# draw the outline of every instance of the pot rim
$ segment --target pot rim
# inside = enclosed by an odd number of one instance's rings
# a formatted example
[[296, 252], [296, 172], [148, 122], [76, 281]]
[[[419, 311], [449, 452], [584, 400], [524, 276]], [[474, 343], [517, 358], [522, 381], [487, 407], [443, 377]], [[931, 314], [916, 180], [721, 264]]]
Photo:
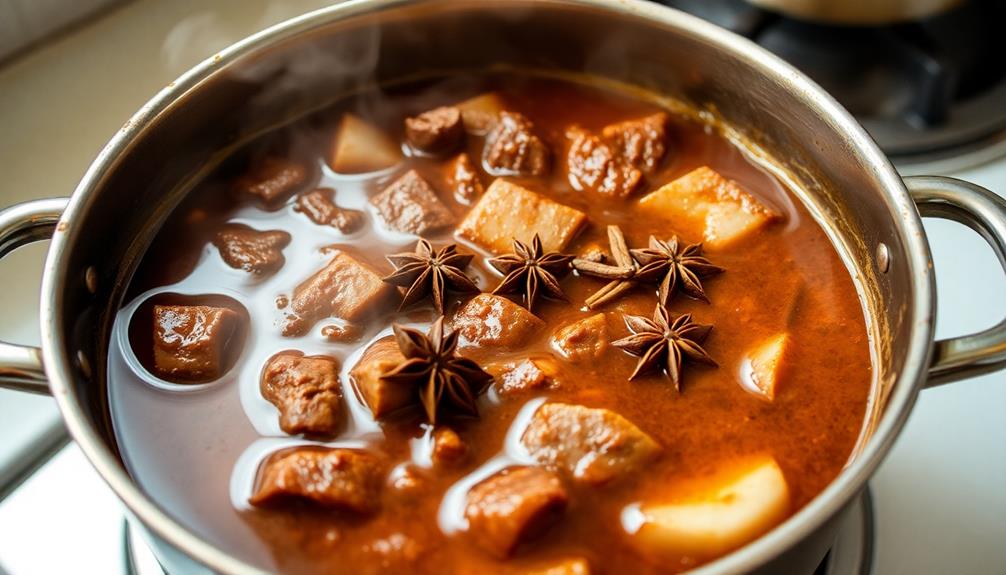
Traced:
[[[742, 548], [692, 571], [700, 575], [746, 572], [758, 568], [795, 545], [840, 511], [865, 485], [896, 439], [924, 382], [932, 348], [935, 311], [935, 281], [930, 268], [931, 256], [920, 216], [901, 179], [890, 162], [855, 119], [826, 92], [794, 67], [747, 39], [685, 13], [645, 0], [534, 0], [537, 5], [587, 7], [647, 20], [725, 51], [785, 89], [800, 95], [805, 104], [822, 115], [884, 188], [894, 209], [902, 216], [893, 222], [906, 246], [908, 267], [914, 280], [911, 335], [904, 369], [900, 372], [877, 427], [858, 456], [819, 495], [781, 525]], [[196, 65], [145, 103], [106, 144], [79, 182], [54, 234], [44, 266], [40, 310], [43, 359], [52, 392], [69, 432], [98, 472], [134, 516], [159, 537], [212, 570], [227, 573], [255, 573], [259, 569], [203, 540], [155, 503], [135, 483], [86, 416], [73, 389], [74, 371], [62, 331], [63, 289], [67, 281], [67, 249], [79, 234], [73, 223], [88, 210], [106, 175], [114, 169], [136, 138], [178, 99], [238, 60], [254, 55], [259, 49], [301, 35], [340, 19], [395, 9], [408, 4], [444, 4], [449, 0], [353, 0], [309, 12], [275, 25], [243, 39]], [[533, 0], [511, 0], [516, 4], [530, 4]]]

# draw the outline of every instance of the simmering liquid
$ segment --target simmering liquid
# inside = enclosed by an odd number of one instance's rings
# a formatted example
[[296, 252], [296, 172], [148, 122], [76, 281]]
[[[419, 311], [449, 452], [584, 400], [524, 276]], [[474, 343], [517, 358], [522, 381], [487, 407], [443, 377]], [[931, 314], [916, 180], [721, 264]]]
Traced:
[[[709, 127], [671, 113], [667, 156], [628, 200], [573, 190], [565, 167], [566, 129], [574, 123], [598, 134], [604, 126], [662, 111], [656, 103], [637, 96], [561, 80], [511, 74], [452, 78], [366, 92], [251, 143], [194, 190], [158, 234], [139, 268], [118, 318], [109, 358], [109, 401], [120, 452], [133, 478], [156, 502], [207, 541], [262, 568], [297, 573], [431, 572], [440, 573], [528, 572], [570, 557], [583, 558], [595, 573], [678, 573], [716, 556], [649, 549], [634, 542], [626, 511], [645, 503], [671, 501], [734, 462], [768, 454], [779, 464], [789, 489], [788, 515], [797, 512], [831, 482], [847, 463], [863, 427], [873, 377], [863, 310], [851, 277], [821, 228], [787, 187]], [[337, 175], [327, 164], [334, 127], [344, 113], [353, 112], [402, 141], [404, 118], [494, 89], [508, 107], [526, 116], [552, 152], [553, 167], [547, 176], [505, 178], [587, 214], [590, 223], [563, 252], [579, 255], [592, 246], [608, 247], [606, 225], [619, 224], [631, 247], [645, 247], [649, 236], [702, 242], [702, 229], [684, 220], [673, 223], [637, 208], [637, 199], [698, 167], [707, 166], [735, 182], [782, 218], [732, 246], [704, 251], [725, 273], [702, 280], [710, 304], [676, 295], [669, 310], [715, 326], [703, 347], [719, 365], [718, 369], [685, 362], [680, 393], [659, 372], [628, 381], [638, 359], [609, 344], [594, 362], [558, 362], [561, 375], [553, 387], [505, 397], [490, 389], [479, 398], [480, 418], [445, 418], [468, 446], [467, 460], [453, 469], [430, 468], [426, 452], [430, 429], [418, 415], [378, 422], [354, 391], [348, 374], [367, 346], [398, 322], [425, 330], [437, 315], [427, 303], [397, 313], [393, 305], [362, 324], [358, 341], [333, 343], [321, 333], [338, 320], [322, 320], [303, 336], [283, 336], [284, 304], [296, 286], [329, 263], [333, 245], [389, 275], [388, 254], [412, 251], [417, 237], [381, 229], [367, 200], [410, 168], [427, 179], [460, 221], [471, 206], [460, 203], [444, 184], [443, 159], [410, 153], [393, 169], [360, 175]], [[635, 424], [663, 448], [658, 459], [609, 485], [588, 486], [564, 480], [570, 502], [561, 517], [540, 535], [527, 539], [505, 560], [486, 553], [465, 536], [463, 514], [465, 489], [510, 463], [527, 463], [516, 442], [529, 415], [545, 400], [609, 409]], [[391, 463], [376, 513], [364, 515], [323, 508], [307, 500], [259, 509], [248, 504], [262, 462], [276, 451], [303, 444], [353, 447], [382, 453]], [[248, 313], [243, 345], [227, 374], [208, 384], [164, 382], [149, 369], [150, 336], [134, 326], [148, 326], [152, 301], [218, 301], [222, 296], [240, 304]], [[291, 436], [280, 430], [276, 408], [262, 397], [259, 378], [268, 359], [286, 349], [338, 359], [347, 425], [328, 441]], [[335, 204], [367, 213], [364, 228], [350, 234], [315, 224], [294, 208], [295, 197], [270, 209], [232, 192], [232, 182], [266, 155], [292, 158], [312, 166], [310, 186], [335, 189]], [[569, 303], [541, 298], [533, 310], [546, 326], [516, 350], [469, 348], [461, 353], [482, 364], [556, 353], [549, 340], [557, 328], [602, 311], [612, 340], [629, 335], [622, 314], [652, 316], [656, 289], [647, 284], [596, 311], [584, 310], [583, 302], [607, 281], [572, 273], [560, 281]], [[283, 267], [259, 278], [226, 265], [211, 241], [225, 222], [290, 233]], [[789, 334], [784, 369], [771, 402], [752, 392], [746, 374], [749, 351], [780, 332]], [[457, 242], [460, 251], [477, 254], [467, 272], [483, 291], [492, 291], [502, 277], [484, 261], [493, 254], [455, 238], [450, 227], [444, 233], [424, 236], [436, 246]], [[494, 179], [479, 165], [484, 138], [469, 135], [464, 144], [485, 187]], [[422, 482], [407, 494], [394, 488], [395, 474], [413, 468]], [[445, 307], [448, 318], [470, 294], [451, 294]]]

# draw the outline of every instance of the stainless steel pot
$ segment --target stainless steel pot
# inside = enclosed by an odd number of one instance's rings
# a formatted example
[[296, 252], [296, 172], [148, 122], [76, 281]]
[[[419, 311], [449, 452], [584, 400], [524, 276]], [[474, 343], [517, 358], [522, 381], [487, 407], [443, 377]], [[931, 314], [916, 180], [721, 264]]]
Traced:
[[920, 215], [959, 220], [984, 236], [1006, 267], [1006, 202], [990, 192], [962, 181], [930, 177], [902, 179], [853, 118], [805, 76], [751, 42], [677, 11], [634, 0], [429, 0], [416, 2], [359, 0], [310, 13], [250, 37], [197, 66], [148, 102], [103, 149], [69, 200], [46, 200], [19, 205], [0, 213], [0, 256], [27, 242], [53, 237], [44, 270], [41, 304], [42, 349], [0, 345], [0, 381], [5, 386], [54, 395], [72, 437], [148, 534], [169, 572], [252, 572], [256, 569], [199, 537], [136, 487], [117, 456], [105, 403], [105, 357], [112, 320], [137, 262], [164, 219], [222, 150], [362, 86], [436, 71], [479, 70], [495, 65], [585, 73], [642, 87], [698, 106], [758, 154], [773, 159], [832, 239], [856, 279], [866, 309], [875, 355], [876, 388], [868, 440], [840, 476], [817, 498], [778, 528], [742, 549], [696, 570], [700, 573], [799, 573], [812, 571], [833, 539], [836, 525], [889, 450], [921, 389], [1006, 366], [1006, 321], [980, 334], [933, 342], [936, 299], [932, 264]]
[[959, 0], [747, 0], [751, 3], [793, 17], [816, 22], [849, 25], [881, 25], [926, 18], [947, 10], [962, 2]]

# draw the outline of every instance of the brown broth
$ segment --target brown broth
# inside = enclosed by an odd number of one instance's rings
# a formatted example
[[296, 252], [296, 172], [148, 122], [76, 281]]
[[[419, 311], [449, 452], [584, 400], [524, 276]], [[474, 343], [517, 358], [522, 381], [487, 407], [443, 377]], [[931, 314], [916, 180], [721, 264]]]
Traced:
[[[322, 337], [323, 320], [302, 338], [282, 337], [277, 300], [327, 262], [323, 247], [336, 244], [390, 273], [384, 254], [411, 250], [415, 238], [378, 234], [371, 221], [363, 231], [347, 236], [313, 223], [292, 209], [293, 199], [274, 211], [234, 200], [226, 184], [265, 151], [307, 159], [317, 168], [316, 182], [336, 189], [336, 204], [365, 210], [366, 198], [408, 168], [415, 168], [438, 189], [443, 181], [437, 159], [411, 157], [390, 173], [353, 177], [335, 175], [324, 166], [329, 136], [341, 112], [354, 111], [400, 139], [404, 117], [490, 89], [501, 90], [509, 106], [529, 117], [555, 154], [554, 169], [549, 177], [511, 179], [589, 214], [592, 223], [566, 251], [576, 254], [592, 242], [606, 247], [604, 224], [621, 224], [631, 246], [643, 246], [650, 234], [700, 241], [701, 229], [672, 228], [618, 200], [603, 201], [570, 188], [563, 168], [564, 130], [574, 122], [592, 130], [659, 110], [655, 104], [624, 94], [556, 80], [511, 75], [457, 78], [361, 94], [250, 145], [197, 188], [160, 231], [135, 278], [118, 322], [122, 325], [150, 293], [221, 294], [241, 302], [251, 315], [247, 339], [234, 368], [220, 381], [195, 387], [154, 382], [133, 358], [129, 340], [118, 329], [109, 357], [109, 399], [120, 450], [133, 479], [164, 508], [208, 541], [261, 567], [295, 573], [382, 572], [381, 549], [407, 537], [421, 550], [415, 572], [470, 573], [503, 569], [504, 563], [493, 560], [459, 536], [446, 536], [437, 525], [442, 497], [450, 486], [504, 451], [504, 438], [518, 412], [539, 397], [612, 409], [642, 428], [664, 447], [663, 456], [638, 477], [600, 488], [569, 486], [571, 503], [563, 518], [542, 537], [521, 547], [507, 565], [515, 569], [569, 556], [587, 557], [596, 573], [678, 573], [709, 558], [645, 556], [628, 544], [619, 516], [626, 504], [670, 498], [678, 486], [745, 456], [768, 452], [778, 461], [790, 485], [793, 512], [808, 503], [840, 472], [852, 453], [863, 426], [872, 380], [870, 351], [862, 309], [852, 278], [822, 230], [790, 190], [710, 128], [673, 114], [669, 157], [635, 198], [703, 164], [736, 181], [786, 218], [734, 247], [707, 255], [727, 272], [704, 282], [711, 305], [678, 296], [670, 308], [716, 326], [705, 347], [721, 367], [686, 366], [681, 394], [660, 375], [627, 381], [637, 360], [610, 346], [595, 364], [565, 364], [559, 389], [504, 400], [482, 399], [480, 420], [453, 423], [472, 451], [467, 464], [452, 471], [422, 470], [427, 483], [413, 498], [385, 489], [379, 514], [362, 519], [305, 505], [263, 510], [247, 505], [259, 461], [273, 451], [307, 441], [281, 433], [274, 408], [259, 395], [259, 375], [265, 361], [281, 349], [331, 355], [343, 361], [343, 386], [353, 421], [335, 444], [367, 445], [402, 463], [412, 460], [410, 441], [424, 434], [416, 419], [377, 425], [354, 397], [346, 374], [364, 347], [395, 320], [427, 324], [433, 317], [431, 309], [378, 316], [357, 343], [333, 344]], [[284, 251], [288, 263], [275, 275], [259, 280], [224, 265], [210, 240], [215, 229], [229, 221], [288, 231], [294, 240]], [[742, 355], [760, 340], [786, 329], [793, 336], [783, 384], [771, 404], [754, 396], [740, 385]], [[561, 283], [572, 304], [545, 300], [535, 308], [548, 327], [520, 353], [549, 353], [548, 339], [555, 328], [594, 313], [581, 311], [583, 301], [604, 282], [572, 274]], [[641, 288], [604, 310], [613, 338], [627, 334], [619, 313], [651, 315], [655, 299], [651, 289]], [[499, 278], [478, 256], [469, 270], [484, 290], [492, 290]], [[480, 363], [503, 356], [477, 349], [468, 355]], [[468, 209], [443, 192], [440, 197], [461, 216]], [[481, 138], [467, 139], [472, 158], [480, 158]], [[436, 246], [455, 241], [447, 234], [429, 238]]]

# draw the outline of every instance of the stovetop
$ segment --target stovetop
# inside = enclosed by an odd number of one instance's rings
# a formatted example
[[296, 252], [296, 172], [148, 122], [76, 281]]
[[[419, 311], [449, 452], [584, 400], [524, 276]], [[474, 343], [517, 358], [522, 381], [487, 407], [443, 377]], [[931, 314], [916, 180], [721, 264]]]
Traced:
[[[0, 206], [32, 198], [68, 194], [101, 146], [146, 99], [201, 58], [269, 24], [329, 3], [325, 0], [135, 0], [0, 69], [0, 172], [5, 175], [0, 191]], [[1006, 419], [1001, 414], [1006, 402], [1006, 374], [993, 374], [924, 392], [903, 434], [871, 483], [875, 508], [874, 573], [884, 574], [940, 574], [981, 575], [1006, 572]], [[25, 575], [60, 573], [124, 574], [122, 515], [119, 503], [73, 445], [69, 445], [0, 506], [0, 574]], [[938, 334], [946, 336], [975, 331], [1006, 316], [1006, 280], [991, 252], [977, 236], [958, 225], [940, 221], [925, 222], [933, 247], [940, 302]], [[0, 338], [28, 342], [37, 339], [37, 281], [44, 249], [33, 245], [0, 264], [5, 290], [0, 303]], [[10, 394], [0, 393], [0, 462], [57, 427], [58, 417], [49, 399], [29, 398], [12, 405]], [[963, 161], [899, 166], [903, 171], [952, 173], [1006, 195], [1006, 150], [983, 143]], [[716, 0], [697, 0], [713, 6]]]

